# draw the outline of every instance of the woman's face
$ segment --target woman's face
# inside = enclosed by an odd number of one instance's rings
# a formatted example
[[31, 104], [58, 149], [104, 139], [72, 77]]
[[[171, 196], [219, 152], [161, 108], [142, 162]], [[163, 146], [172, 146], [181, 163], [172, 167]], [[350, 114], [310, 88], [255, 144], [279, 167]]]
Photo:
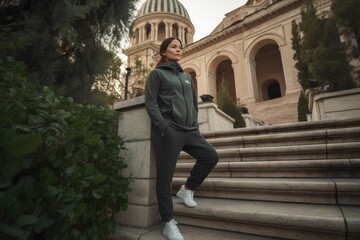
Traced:
[[168, 60], [175, 61], [179, 61], [181, 57], [182, 51], [182, 47], [180, 42], [176, 39], [175, 39], [171, 41], [166, 50], [163, 54], [165, 54], [165, 58]]

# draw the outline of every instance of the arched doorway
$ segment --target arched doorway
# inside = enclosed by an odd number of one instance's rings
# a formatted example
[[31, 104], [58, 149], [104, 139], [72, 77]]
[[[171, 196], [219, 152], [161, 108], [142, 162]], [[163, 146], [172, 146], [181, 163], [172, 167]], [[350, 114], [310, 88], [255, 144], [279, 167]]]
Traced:
[[262, 86], [262, 93], [263, 99], [264, 101], [273, 99], [277, 98], [282, 97], [280, 85], [278, 81], [274, 79], [272, 79], [265, 81], [265, 82]]
[[179, 38], [179, 26], [177, 24], [173, 24], [172, 27], [172, 35], [170, 36], [175, 37]]
[[146, 35], [146, 40], [150, 40], [151, 38], [151, 30], [152, 32], [151, 26], [148, 22], [145, 27]]
[[264, 45], [260, 47], [255, 56], [256, 72], [256, 77], [259, 94], [259, 101], [265, 101], [271, 99], [277, 98], [283, 96], [285, 92], [285, 80], [283, 67], [281, 57], [280, 51], [278, 45], [274, 43], [270, 43]]
[[164, 23], [162, 22], [161, 21], [158, 25], [158, 38], [156, 38], [160, 41], [163, 41], [166, 37], [166, 28]]
[[222, 82], [222, 81], [226, 81], [226, 83], [228, 87], [228, 91], [229, 95], [234, 102], [235, 104], [236, 102], [236, 93], [235, 88], [234, 73], [234, 69], [233, 71], [231, 60], [227, 59], [219, 63], [216, 70], [216, 80], [217, 92], [219, 89], [219, 87]]
[[207, 85], [207, 92], [204, 92], [204, 94], [208, 94], [213, 95], [215, 103], [219, 87], [222, 81], [226, 81], [227, 83], [228, 88], [228, 92], [231, 98], [236, 102], [237, 96], [236, 98], [235, 79], [234, 72], [232, 64], [232, 59], [231, 59], [227, 56], [222, 55], [224, 56], [218, 56], [212, 60], [208, 67], [207, 80], [208, 80]]

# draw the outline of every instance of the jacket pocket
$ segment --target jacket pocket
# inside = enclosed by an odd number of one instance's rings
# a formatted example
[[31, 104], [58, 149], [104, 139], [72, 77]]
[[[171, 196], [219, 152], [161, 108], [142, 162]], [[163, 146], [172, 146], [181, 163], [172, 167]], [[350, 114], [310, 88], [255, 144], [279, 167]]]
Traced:
[[186, 121], [187, 114], [187, 110], [186, 103], [184, 99], [171, 99], [172, 108], [171, 117], [172, 117], [174, 122], [179, 123], [177, 124], [185, 125]]

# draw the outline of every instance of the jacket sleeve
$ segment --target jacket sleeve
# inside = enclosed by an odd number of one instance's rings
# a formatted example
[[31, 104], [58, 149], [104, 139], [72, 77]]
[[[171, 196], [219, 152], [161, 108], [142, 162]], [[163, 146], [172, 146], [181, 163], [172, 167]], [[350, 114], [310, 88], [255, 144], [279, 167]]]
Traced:
[[[197, 95], [195, 91], [195, 88], [193, 80], [191, 76], [189, 75], [191, 82], [193, 97], [193, 104], [197, 114], [198, 114], [198, 106]], [[197, 120], [196, 118], [196, 125], [198, 129], [199, 127], [198, 118]]]
[[151, 120], [154, 124], [160, 131], [160, 132], [164, 132], [168, 126], [168, 120], [163, 117], [162, 115], [157, 101], [160, 89], [160, 85], [161, 81], [155, 69], [154, 71], [151, 71], [147, 78], [145, 86], [145, 106], [149, 116]]

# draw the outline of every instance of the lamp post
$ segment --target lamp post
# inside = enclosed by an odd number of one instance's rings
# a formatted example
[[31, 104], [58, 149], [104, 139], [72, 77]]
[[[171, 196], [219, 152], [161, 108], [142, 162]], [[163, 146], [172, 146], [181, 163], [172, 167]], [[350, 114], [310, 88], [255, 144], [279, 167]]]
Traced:
[[125, 87], [125, 100], [127, 100], [128, 86], [129, 77], [131, 73], [131, 69], [132, 68], [128, 67], [124, 70], [126, 70]]

